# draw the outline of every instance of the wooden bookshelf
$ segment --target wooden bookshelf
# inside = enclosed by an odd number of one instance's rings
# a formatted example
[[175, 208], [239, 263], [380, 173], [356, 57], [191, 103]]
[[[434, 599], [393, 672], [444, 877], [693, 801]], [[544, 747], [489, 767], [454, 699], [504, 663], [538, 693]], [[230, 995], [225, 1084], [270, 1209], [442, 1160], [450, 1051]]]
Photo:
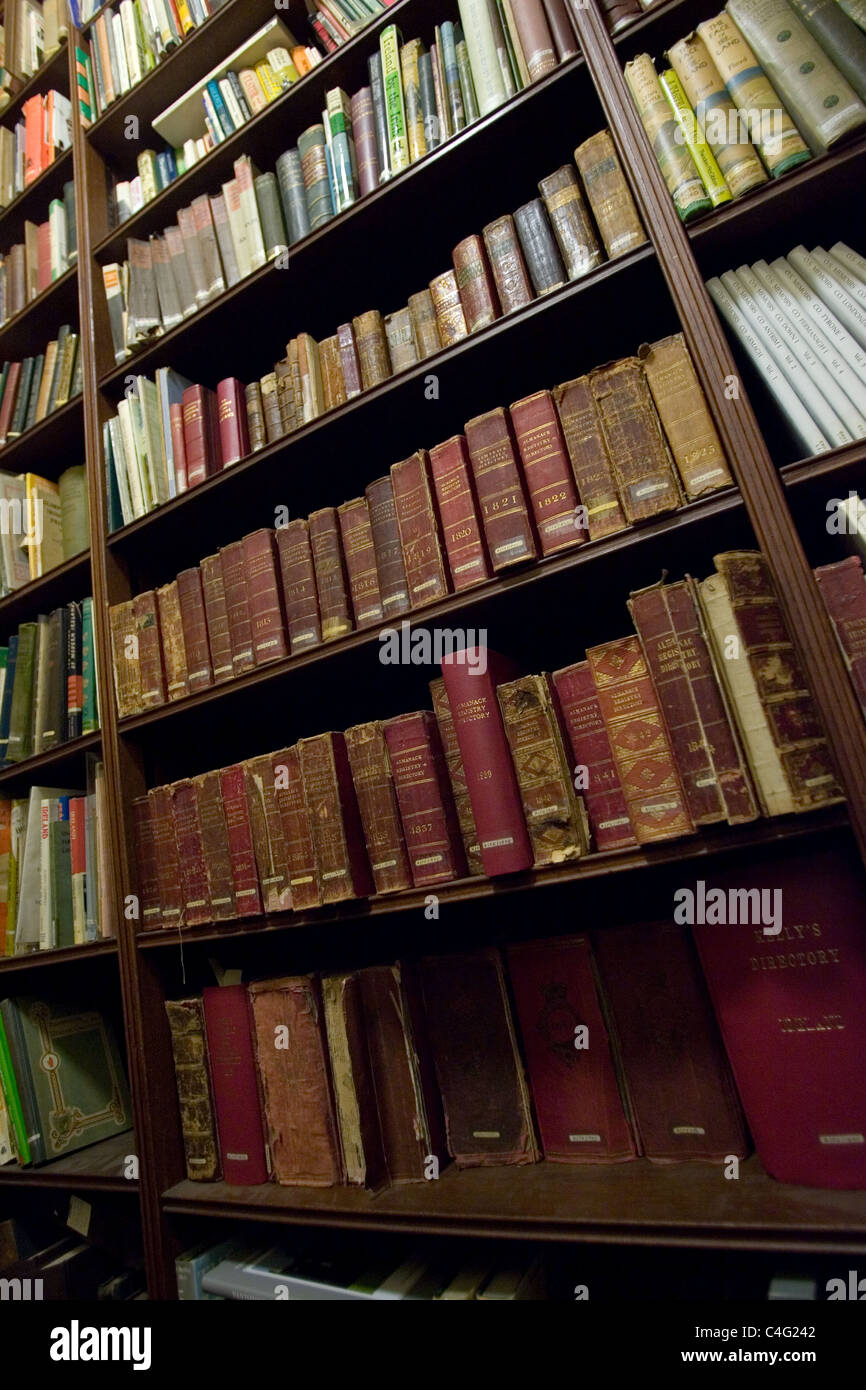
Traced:
[[128, 1156], [135, 1153], [135, 1139], [133, 1133], [125, 1132], [70, 1154], [39, 1165], [20, 1166], [16, 1163], [0, 1166], [0, 1188], [5, 1184], [65, 1190], [138, 1194], [138, 1179], [124, 1177], [124, 1164]]

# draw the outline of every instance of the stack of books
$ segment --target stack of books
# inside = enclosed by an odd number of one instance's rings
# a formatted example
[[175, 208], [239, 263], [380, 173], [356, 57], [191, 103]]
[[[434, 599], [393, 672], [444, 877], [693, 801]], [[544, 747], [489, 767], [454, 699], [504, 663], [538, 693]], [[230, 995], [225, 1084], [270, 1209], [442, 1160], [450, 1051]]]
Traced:
[[14, 317], [77, 262], [77, 254], [73, 182], [64, 185], [62, 198], [53, 199], [49, 205], [49, 218], [40, 224], [27, 220], [24, 224], [24, 242], [15, 244], [0, 256], [0, 326]]

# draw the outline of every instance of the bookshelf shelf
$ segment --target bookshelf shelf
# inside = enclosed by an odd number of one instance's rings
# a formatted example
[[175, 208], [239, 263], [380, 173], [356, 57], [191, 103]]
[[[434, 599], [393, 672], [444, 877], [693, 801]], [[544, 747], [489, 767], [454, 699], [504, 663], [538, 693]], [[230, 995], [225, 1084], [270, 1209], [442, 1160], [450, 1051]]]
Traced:
[[[12, 472], [40, 471], [47, 457], [56, 455], [60, 447], [68, 449], [72, 441], [79, 437], [83, 445], [83, 403], [81, 395], [67, 402], [24, 433], [0, 448], [0, 469]], [[55, 470], [61, 473], [68, 460]]]
[[37, 340], [45, 322], [56, 325], [77, 317], [78, 307], [77, 280], [77, 266], [72, 266], [25, 306], [20, 312], [0, 326], [0, 353], [4, 359], [16, 360], [26, 354], [26, 348]]
[[59, 745], [52, 749], [19, 762], [0, 769], [0, 784], [5, 785], [22, 781], [28, 781], [37, 774], [42, 774], [50, 771], [53, 777], [61, 777], [69, 773], [82, 754], [95, 750], [100, 746], [102, 739], [101, 732], [97, 731]]
[[43, 575], [0, 599], [0, 634], [8, 631], [30, 614], [55, 607], [60, 603], [79, 599], [86, 596], [90, 583], [90, 553], [88, 549], [57, 566]]
[[69, 62], [67, 41], [63, 39], [59, 48], [43, 66], [16, 91], [9, 102], [0, 112], [0, 124], [7, 125], [18, 117], [25, 101], [36, 92], [43, 92], [53, 87], [65, 94], [69, 92]]
[[16, 1164], [0, 1165], [0, 1187], [6, 1184], [19, 1184], [24, 1187], [71, 1189], [75, 1191], [127, 1192], [134, 1196], [138, 1191], [138, 1180], [125, 1178], [123, 1172], [125, 1159], [136, 1152], [135, 1140], [132, 1132], [125, 1132], [42, 1165], [21, 1167]]
[[10, 203], [0, 210], [0, 241], [13, 243], [23, 231], [24, 221], [33, 217], [35, 212], [44, 217], [51, 200], [61, 194], [63, 184], [73, 178], [73, 167], [72, 148], [61, 152], [46, 169]]
[[13, 956], [0, 956], [0, 974], [4, 974], [74, 964], [78, 965], [92, 962], [96, 957], [116, 957], [118, 949], [116, 939], [104, 939], [94, 942]]

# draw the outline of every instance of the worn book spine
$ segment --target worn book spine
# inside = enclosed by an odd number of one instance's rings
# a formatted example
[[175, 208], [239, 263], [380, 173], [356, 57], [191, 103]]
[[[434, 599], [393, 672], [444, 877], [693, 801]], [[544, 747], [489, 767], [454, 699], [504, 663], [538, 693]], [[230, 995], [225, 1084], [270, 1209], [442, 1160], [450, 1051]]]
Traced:
[[150, 819], [152, 830], [154, 855], [157, 869], [159, 901], [162, 928], [180, 927], [184, 920], [184, 908], [177, 843], [175, 836], [170, 786], [162, 786], [148, 791], [151, 812]]
[[416, 362], [417, 358], [410, 310], [407, 306], [385, 317], [385, 329], [391, 363], [394, 373], [404, 370]]
[[269, 1176], [269, 1164], [266, 1150], [248, 992], [245, 984], [204, 987], [203, 994], [206, 1032], [224, 1180], [229, 1184], [256, 1185], [266, 1182]]
[[588, 819], [596, 849], [601, 852], [634, 845], [636, 841], [631, 821], [588, 662], [584, 661], [552, 673], [569, 741], [574, 785], [584, 790]]
[[578, 497], [565, 441], [551, 393], [542, 391], [511, 405], [509, 411], [521, 459], [526, 488], [532, 508], [542, 554], [548, 555], [588, 539], [587, 528], [577, 511]]
[[171, 807], [179, 868], [183, 911], [183, 925], [196, 926], [212, 920], [207, 872], [198, 813], [198, 805], [194, 783], [191, 779], [183, 779], [170, 786]]
[[166, 692], [169, 702], [183, 698], [189, 693], [188, 675], [179, 596], [177, 581], [157, 589], [157, 606], [163, 661], [165, 669]]
[[240, 763], [221, 769], [219, 774], [221, 795], [227, 836], [228, 854], [231, 868], [236, 917], [259, 916], [263, 909], [259, 886], [252, 832], [246, 796], [244, 768]]
[[598, 243], [589, 213], [583, 199], [578, 178], [573, 166], [565, 165], [539, 182], [539, 187], [567, 273], [569, 281], [581, 277], [602, 263], [604, 257]]
[[152, 804], [146, 795], [134, 799], [132, 803], [133, 826], [136, 848], [137, 883], [141, 930], [146, 931], [160, 928], [162, 924], [159, 885], [159, 869], [156, 854]]
[[411, 605], [398, 525], [391, 476], [387, 475], [369, 484], [365, 492], [368, 504], [379, 582], [379, 591], [385, 618], [392, 618], [409, 611]]
[[318, 345], [309, 333], [300, 333], [297, 338], [298, 348], [298, 369], [300, 374], [302, 423], [309, 423], [324, 412], [324, 401]]
[[353, 326], [362, 386], [365, 391], [371, 389], [391, 377], [392, 370], [383, 318], [379, 310], [371, 310], [354, 319]]
[[187, 1177], [194, 1181], [215, 1181], [221, 1173], [210, 1072], [203, 1003], [199, 997], [175, 1001], [165, 1000], [165, 1008], [169, 1024], [178, 1096]]
[[406, 848], [383, 723], [376, 721], [345, 730], [346, 746], [376, 892], [380, 894], [404, 890], [412, 886], [412, 874]]
[[351, 122], [354, 135], [360, 197], [366, 196], [378, 186], [380, 173], [377, 147], [373, 101], [370, 87], [363, 87], [351, 97]]
[[200, 569], [196, 567], [182, 571], [177, 577], [178, 594], [181, 612], [184, 645], [186, 656], [189, 690], [191, 694], [213, 685], [213, 680]]
[[[767, 182], [768, 176], [741, 120], [702, 38], [697, 33], [691, 33], [669, 48], [668, 56], [694, 112], [698, 124], [711, 148], [734, 199]], [[735, 138], [743, 129], [742, 138]]]
[[568, 277], [544, 205], [540, 199], [534, 199], [514, 211], [514, 223], [536, 296], [542, 296], [564, 285]]
[[582, 143], [574, 152], [575, 161], [583, 181], [584, 188], [609, 259], [614, 259], [646, 243], [647, 238], [617, 155], [610, 132], [603, 130]]
[[492, 571], [488, 559], [465, 438], [459, 434], [430, 450], [430, 466], [442, 532], [453, 589], [458, 592], [491, 578]]
[[347, 397], [343, 375], [339, 339], [336, 334], [319, 342], [319, 351], [323, 396], [323, 406], [325, 411], [336, 408], [345, 403]]
[[466, 873], [460, 832], [435, 718], [429, 711], [419, 711], [386, 721], [383, 729], [408, 855], [413, 886], [420, 887], [451, 880]]
[[513, 218], [506, 214], [483, 228], [483, 237], [503, 315], [531, 303], [534, 293]]
[[589, 849], [586, 815], [581, 799], [575, 794], [571, 770], [565, 755], [553, 691], [548, 675], [520, 677], [497, 687], [497, 695], [510, 748], [534, 856], [534, 868], [574, 860]]
[[466, 337], [469, 330], [467, 325], [455, 271], [453, 269], [443, 273], [430, 282], [429, 289], [433, 303], [439, 337], [443, 348], [447, 348]]
[[329, 507], [318, 510], [308, 517], [309, 530], [320, 616], [322, 641], [329, 642], [352, 631], [352, 612], [336, 508]]
[[259, 384], [261, 393], [263, 419], [267, 442], [271, 443], [280, 438], [285, 433], [280, 412], [276, 371], [264, 375]]
[[693, 828], [663, 718], [639, 641], [636, 635], [589, 649], [587, 654], [615, 763], [638, 843], [642, 844], [689, 835]]
[[[301, 420], [299, 404], [297, 400], [291, 360], [287, 351], [287, 356], [275, 364], [274, 376], [275, 380], [274, 392], [276, 409], [279, 415], [279, 435], [291, 433], [299, 426]], [[295, 352], [298, 346], [295, 341]]]
[[249, 452], [255, 452], [264, 447], [267, 440], [261, 384], [257, 381], [246, 385], [244, 391], [249, 439]]
[[293, 909], [297, 912], [319, 906], [322, 900], [310, 817], [305, 799], [298, 745], [293, 745], [273, 754], [272, 767], [277, 807], [280, 818], [283, 840], [285, 847], [288, 879]]
[[222, 795], [220, 773], [215, 771], [193, 778], [195, 790], [203, 856], [208, 887], [211, 921], [229, 920], [237, 916], [234, 893], [234, 881]]
[[428, 288], [409, 296], [408, 305], [410, 311], [417, 358], [421, 360], [441, 350], [442, 342], [439, 333], [432, 296]]
[[224, 546], [219, 553], [228, 623], [233, 673], [236, 676], [254, 668], [255, 662], [243, 540]]
[[642, 347], [638, 353], [657, 410], [666, 434], [687, 498], [693, 500], [707, 493], [734, 484], [724, 452], [682, 333]]
[[314, 231], [332, 219], [334, 215], [334, 207], [327, 161], [326, 142], [324, 127], [320, 122], [306, 129], [298, 138], [298, 147], [306, 195], [310, 229]]
[[322, 638], [316, 583], [308, 521], [299, 518], [276, 530], [276, 536], [287, 625], [292, 655], [321, 643]]
[[685, 143], [678, 139], [679, 130], [673, 111], [664, 94], [651, 57], [647, 54], [641, 54], [625, 64], [624, 74], [646, 134], [678, 213], [683, 223], [711, 209], [712, 205]]
[[498, 408], [468, 422], [464, 427], [491, 565], [494, 572], [538, 557], [538, 552], [517, 459], [517, 454], [507, 414], [504, 409]]
[[269, 528], [263, 528], [243, 538], [245, 570], [254, 655], [257, 666], [288, 656], [285, 617], [283, 611], [281, 588], [278, 572], [274, 532]]
[[230, 679], [234, 674], [231, 639], [220, 555], [216, 554], [203, 559], [200, 565], [203, 595], [213, 673], [214, 684]]
[[400, 64], [405, 105], [406, 130], [409, 162], [413, 163], [427, 153], [427, 146], [421, 102], [419, 63], [422, 46], [420, 38], [405, 42], [400, 50]]
[[342, 504], [337, 508], [343, 549], [350, 588], [355, 627], [359, 630], [380, 623], [383, 619], [383, 610], [380, 595], [375, 549], [366, 498], [362, 497]]
[[819, 567], [814, 571], [821, 594], [832, 622], [861, 707], [866, 713], [866, 583], [860, 556], [851, 556], [844, 560]]
[[264, 911], [268, 913], [279, 913], [292, 908], [287, 855], [276, 795], [276, 779], [274, 775], [272, 754], [247, 760], [243, 765], [248, 812]]
[[618, 495], [613, 468], [588, 375], [555, 387], [553, 394], [581, 504], [585, 511], [584, 519], [591, 541], [624, 529], [628, 524]]
[[452, 256], [457, 285], [468, 333], [492, 324], [500, 314], [495, 285], [482, 238], [476, 234], [464, 239], [453, 250]]
[[[114, 679], [118, 716], [121, 720], [138, 712], [141, 707], [141, 676], [138, 651], [134, 602], [130, 600], [124, 603], [112, 606], [109, 611]], [[33, 659], [30, 634], [31, 626], [35, 637], [35, 625], [27, 625], [25, 633], [31, 664]], [[22, 753], [15, 747], [16, 760], [20, 760], [27, 753]], [[19, 668], [22, 664], [20, 651], [21, 643], [19, 634]], [[23, 691], [24, 686], [19, 677], [17, 682]]]
[[338, 327], [337, 335], [340, 348], [341, 364], [347, 400], [357, 396], [362, 391], [362, 378], [354, 327], [352, 323], [346, 323]]
[[678, 508], [682, 499], [670, 456], [640, 362], [634, 356], [590, 372], [590, 385], [599, 414], [608, 450], [614, 469], [619, 493], [628, 519], [631, 523]]
[[301, 155], [297, 149], [288, 149], [277, 159], [275, 167], [290, 244], [294, 244], [310, 233], [309, 216]]
[[444, 680], [440, 677], [430, 683], [430, 690], [445, 761], [455, 805], [469, 876], [475, 876], [484, 874], [477, 830], [468, 789], [466, 772], [446, 692]]
[[420, 450], [408, 459], [392, 465], [391, 475], [396, 517], [411, 607], [416, 608], [443, 598], [449, 592], [439, 524], [431, 487], [429, 462], [425, 451]]
[[528, 70], [530, 81], [535, 82], [555, 69], [558, 62], [556, 50], [544, 7], [540, 0], [510, 0], [518, 39]]
[[134, 603], [135, 628], [138, 643], [141, 706], [146, 709], [164, 704], [166, 700], [165, 678], [162, 658], [156, 594], [152, 589], [136, 596]]
[[299, 749], [305, 799], [311, 823], [323, 904], [372, 895], [375, 887], [366, 852], [362, 825], [347, 755], [344, 735], [338, 731], [300, 740]]
[[380, 1188], [386, 1180], [386, 1168], [380, 1122], [371, 1070], [359, 972], [322, 976], [322, 999], [340, 1143], [348, 1183], [374, 1190]]

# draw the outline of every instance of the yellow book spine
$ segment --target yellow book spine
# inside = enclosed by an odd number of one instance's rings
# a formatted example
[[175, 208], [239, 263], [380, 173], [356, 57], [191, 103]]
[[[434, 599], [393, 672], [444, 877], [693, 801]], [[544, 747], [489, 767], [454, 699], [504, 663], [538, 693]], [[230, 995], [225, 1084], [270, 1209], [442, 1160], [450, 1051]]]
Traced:
[[713, 153], [703, 136], [694, 113], [687, 99], [680, 81], [674, 69], [668, 69], [660, 74], [659, 81], [671, 108], [678, 127], [678, 136], [690, 153], [711, 203], [715, 208], [732, 200], [732, 195]]

